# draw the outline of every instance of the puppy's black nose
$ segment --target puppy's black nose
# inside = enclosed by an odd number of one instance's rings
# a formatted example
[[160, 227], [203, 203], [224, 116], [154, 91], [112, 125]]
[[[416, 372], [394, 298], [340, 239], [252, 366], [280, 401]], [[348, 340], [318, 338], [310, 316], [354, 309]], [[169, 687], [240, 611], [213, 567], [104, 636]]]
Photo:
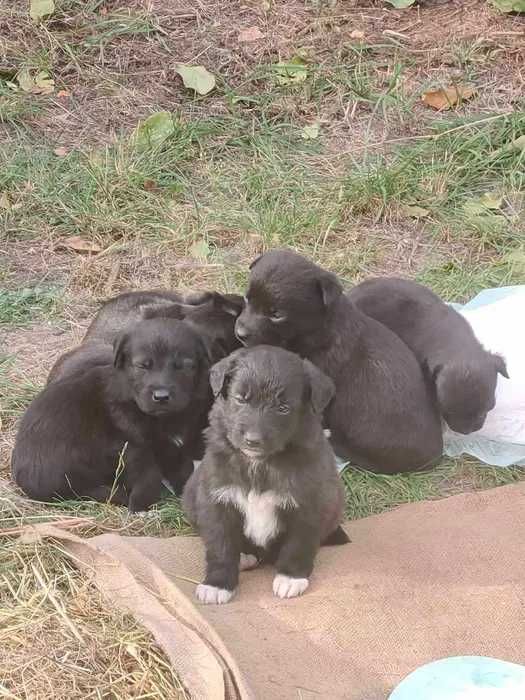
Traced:
[[235, 333], [238, 339], [242, 342], [249, 336], [249, 332], [248, 331], [242, 324], [236, 323], [235, 328]]
[[170, 397], [170, 394], [168, 390], [164, 389], [157, 389], [153, 391], [152, 395], [153, 401], [161, 403], [169, 401]]
[[244, 440], [247, 447], [251, 447], [256, 448], [260, 446], [261, 444], [261, 439], [259, 435], [252, 433], [247, 433], [245, 436]]

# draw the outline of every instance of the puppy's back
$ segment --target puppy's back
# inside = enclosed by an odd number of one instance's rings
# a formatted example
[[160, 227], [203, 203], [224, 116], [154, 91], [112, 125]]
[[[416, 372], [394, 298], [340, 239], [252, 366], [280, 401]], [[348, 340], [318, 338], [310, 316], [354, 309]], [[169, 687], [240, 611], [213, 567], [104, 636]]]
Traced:
[[457, 312], [429, 289], [413, 281], [397, 278], [374, 278], [355, 286], [347, 295], [351, 302], [366, 315], [378, 321], [398, 335], [414, 353], [421, 364], [425, 364], [432, 373], [437, 364], [459, 356], [466, 356], [483, 352], [483, 348], [477, 340], [468, 322]]
[[[78, 468], [76, 474], [69, 472], [72, 465], [84, 465], [88, 475], [91, 467], [100, 471], [105, 463], [104, 445], [114, 440], [111, 417], [104, 402], [104, 386], [108, 384], [110, 368], [97, 367], [79, 375], [55, 382], [45, 388], [30, 404], [21, 420], [12, 455], [11, 464], [13, 479], [29, 497], [39, 500], [50, 500], [54, 495], [67, 496], [75, 489], [75, 480], [80, 475]], [[65, 475], [71, 474], [70, 484]], [[109, 478], [110, 474], [101, 474]]]
[[84, 337], [83, 342], [87, 340], [112, 344], [117, 335], [129, 325], [142, 320], [141, 309], [147, 306], [158, 305], [167, 305], [183, 301], [183, 296], [175, 292], [150, 290], [124, 293], [110, 299], [103, 304], [88, 328]]
[[111, 345], [104, 343], [88, 341], [62, 355], [56, 362], [48, 375], [47, 385], [89, 371], [95, 367], [112, 365], [113, 359], [113, 351]]

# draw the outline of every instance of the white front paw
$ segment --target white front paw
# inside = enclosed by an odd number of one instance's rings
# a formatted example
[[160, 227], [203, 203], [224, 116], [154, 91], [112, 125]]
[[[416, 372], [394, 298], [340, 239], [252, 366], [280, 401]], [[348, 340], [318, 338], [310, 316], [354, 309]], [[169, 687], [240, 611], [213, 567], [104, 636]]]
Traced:
[[255, 555], [242, 553], [240, 555], [239, 570], [243, 571], [255, 568], [259, 563], [259, 561]]
[[275, 595], [281, 598], [290, 598], [298, 596], [304, 593], [308, 587], [310, 581], [306, 578], [294, 578], [281, 574], [277, 574], [274, 579], [273, 584], [273, 591]]
[[206, 604], [224, 604], [230, 601], [235, 591], [232, 591], [205, 584], [199, 584], [196, 589], [195, 594], [200, 602]]

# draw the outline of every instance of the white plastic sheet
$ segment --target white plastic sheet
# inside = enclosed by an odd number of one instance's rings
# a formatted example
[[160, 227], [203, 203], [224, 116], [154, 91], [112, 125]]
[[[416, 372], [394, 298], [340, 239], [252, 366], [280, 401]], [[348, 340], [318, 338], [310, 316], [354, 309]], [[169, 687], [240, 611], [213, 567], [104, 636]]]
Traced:
[[479, 340], [486, 349], [501, 354], [506, 361], [509, 379], [499, 376], [496, 391], [496, 407], [489, 413], [482, 429], [467, 436], [453, 432], [447, 427], [444, 432], [445, 454], [453, 457], [463, 454], [469, 454], [488, 464], [496, 466], [525, 465], [525, 286], [516, 286], [483, 291], [470, 302], [458, 310], [470, 324]]

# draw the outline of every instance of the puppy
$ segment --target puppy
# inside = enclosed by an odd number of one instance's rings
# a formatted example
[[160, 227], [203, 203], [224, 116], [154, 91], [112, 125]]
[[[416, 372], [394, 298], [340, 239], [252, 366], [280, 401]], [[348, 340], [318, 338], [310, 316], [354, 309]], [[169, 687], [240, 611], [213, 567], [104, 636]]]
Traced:
[[216, 311], [221, 310], [226, 314], [237, 317], [242, 309], [242, 297], [234, 294], [220, 294], [216, 292], [192, 292], [185, 295], [177, 292], [148, 290], [124, 293], [110, 299], [104, 303], [96, 315], [85, 334], [83, 341], [94, 341], [112, 344], [118, 333], [131, 324], [151, 316], [160, 316], [163, 308], [170, 309], [170, 317], [180, 319], [185, 318], [194, 310], [204, 306], [208, 311], [212, 306]]
[[248, 346], [266, 343], [287, 348], [308, 359], [332, 379], [337, 389], [335, 397], [325, 413], [326, 427], [330, 429], [334, 449], [338, 455], [372, 471], [383, 473], [407, 472], [422, 469], [438, 458], [442, 452], [442, 435], [440, 417], [432, 389], [428, 384], [414, 355], [397, 335], [378, 322], [359, 311], [345, 295], [337, 277], [290, 250], [274, 250], [265, 254], [252, 263], [245, 308], [237, 320], [236, 331], [240, 340]]
[[[12, 457], [12, 477], [30, 498], [46, 501], [58, 497], [84, 497], [126, 504], [131, 511], [143, 511], [160, 498], [162, 480], [167, 479], [179, 493], [193, 469], [193, 460], [211, 403], [211, 394], [208, 382], [210, 355], [206, 340], [185, 322], [169, 319], [154, 319], [141, 322], [121, 334], [115, 343], [113, 364], [91, 368], [50, 384], [31, 403], [22, 419]], [[121, 469], [120, 480], [115, 478]]]
[[322, 543], [343, 543], [349, 540], [339, 525], [343, 516], [344, 492], [336, 469], [334, 454], [323, 432], [321, 418], [323, 410], [334, 394], [334, 384], [308, 361], [281, 349], [262, 346], [249, 350], [241, 349], [212, 367], [210, 381], [216, 400], [210, 414], [210, 425], [206, 433], [207, 446], [203, 462], [187, 483], [183, 496], [183, 506], [188, 517], [203, 538], [206, 549], [206, 577], [196, 590], [197, 598], [204, 603], [227, 603], [238, 585], [239, 569], [252, 568], [262, 561], [275, 561], [277, 571], [273, 584], [274, 594], [284, 599], [302, 594], [308, 586], [317, 550]]
[[99, 309], [84, 336], [83, 342], [87, 341], [112, 344], [119, 333], [131, 324], [142, 320], [142, 309], [147, 306], [158, 305], [169, 305], [175, 303], [184, 303], [184, 297], [181, 293], [161, 290], [148, 290], [123, 293], [107, 300]]
[[182, 297], [176, 293], [165, 292], [134, 292], [120, 295], [109, 301], [101, 308], [88, 330], [81, 344], [59, 358], [51, 370], [48, 379], [48, 384], [96, 366], [111, 364], [112, 358], [112, 343], [119, 332], [141, 320], [153, 318], [172, 318], [186, 321], [201, 333], [205, 333], [214, 363], [240, 346], [234, 331], [235, 321], [243, 307], [243, 299], [239, 295], [231, 294], [222, 295], [216, 292], [198, 292], [185, 297], [185, 303], [173, 300]]
[[468, 322], [429, 289], [413, 281], [395, 278], [378, 278], [368, 280], [356, 286], [348, 293], [348, 297], [361, 311], [385, 325], [398, 335], [413, 352], [430, 379], [435, 385], [438, 403], [443, 417], [452, 430], [465, 434], [481, 429], [488, 413], [495, 405], [495, 393], [498, 373], [508, 378], [505, 362], [501, 357], [485, 350], [475, 336]]

